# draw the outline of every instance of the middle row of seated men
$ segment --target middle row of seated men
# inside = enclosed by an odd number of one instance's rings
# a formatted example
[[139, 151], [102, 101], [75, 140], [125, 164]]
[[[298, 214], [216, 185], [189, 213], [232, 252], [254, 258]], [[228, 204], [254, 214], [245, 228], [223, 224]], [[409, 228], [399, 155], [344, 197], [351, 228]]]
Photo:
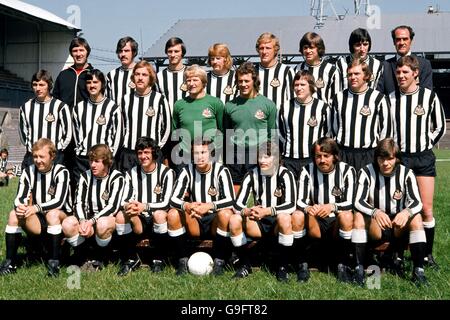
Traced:
[[[117, 234], [121, 259], [119, 275], [126, 275], [140, 264], [136, 252], [136, 235], [148, 234], [153, 239], [156, 252], [151, 268], [155, 272], [161, 272], [168, 247], [172, 247], [177, 263], [177, 275], [186, 274], [188, 258], [186, 237], [213, 237], [214, 275], [221, 275], [233, 246], [240, 262], [234, 277], [239, 278], [248, 276], [252, 271], [248, 255], [247, 237], [258, 238], [277, 236], [277, 280], [288, 281], [288, 266], [292, 258], [296, 266], [298, 281], [308, 281], [309, 272], [306, 256], [306, 235], [313, 239], [332, 237], [337, 239], [338, 255], [337, 276], [340, 281], [364, 284], [365, 247], [369, 233], [371, 240], [390, 240], [395, 254], [401, 256], [404, 249], [400, 240], [409, 230], [409, 241], [414, 267], [412, 280], [421, 285], [428, 283], [423, 271], [425, 238], [420, 212], [422, 208], [416, 180], [413, 172], [399, 163], [399, 148], [391, 138], [381, 140], [375, 151], [375, 161], [360, 170], [358, 176], [355, 169], [339, 159], [339, 148], [334, 139], [321, 137], [311, 146], [312, 163], [303, 167], [297, 184], [293, 173], [280, 163], [280, 156], [277, 144], [269, 140], [260, 144], [255, 150], [256, 164], [244, 175], [241, 187], [236, 197], [230, 171], [215, 159], [213, 143], [208, 139], [195, 139], [191, 145], [192, 163], [184, 166], [177, 180], [173, 170], [161, 163], [159, 148], [153, 139], [143, 136], [136, 141], [135, 149], [139, 164], [127, 172], [125, 176], [112, 168], [112, 153], [106, 144], [97, 144], [88, 151], [89, 169], [81, 174], [73, 207], [70, 201], [69, 172], [64, 166], [54, 163], [56, 148], [50, 140], [42, 138], [32, 146], [33, 163], [23, 171], [13, 209], [10, 213], [5, 233], [6, 243], [6, 258], [0, 269], [1, 276], [17, 270], [17, 250], [22, 230], [32, 237], [46, 234], [50, 238], [49, 245], [48, 275], [57, 276], [60, 268], [60, 248], [62, 236], [72, 246], [80, 264], [86, 261], [91, 267], [101, 268], [115, 230]], [[350, 261], [352, 252], [357, 261]], [[355, 277], [350, 271], [355, 265]], [[91, 244], [95, 251], [89, 251]]]

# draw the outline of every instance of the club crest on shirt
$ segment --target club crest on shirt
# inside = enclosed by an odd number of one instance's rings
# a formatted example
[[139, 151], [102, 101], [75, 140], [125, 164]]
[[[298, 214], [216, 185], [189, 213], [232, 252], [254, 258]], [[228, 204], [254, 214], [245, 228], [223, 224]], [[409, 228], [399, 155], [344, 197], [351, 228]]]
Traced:
[[342, 196], [342, 191], [339, 187], [335, 186], [334, 186], [331, 193], [334, 197], [338, 197]]
[[360, 114], [364, 116], [368, 116], [372, 113], [371, 112], [370, 108], [366, 105], [364, 105], [360, 110]]
[[145, 114], [147, 115], [145, 116], [152, 117], [155, 115], [155, 111], [153, 107], [151, 106], [149, 106], [148, 109], [147, 109]]
[[105, 125], [106, 123], [106, 117], [105, 119], [104, 115], [101, 115], [97, 118], [96, 123], [99, 125]]
[[55, 119], [54, 115], [50, 112], [49, 112], [46, 117], [45, 120], [48, 122], [54, 122], [55, 120]]
[[278, 197], [282, 197], [283, 193], [281, 188], [276, 188], [274, 192], [274, 196], [280, 198]]
[[308, 120], [307, 124], [311, 127], [316, 127], [318, 124], [318, 122], [316, 118], [314, 117], [316, 116], [310, 116], [312, 117]]
[[105, 190], [101, 196], [102, 199], [106, 201], [108, 201], [110, 196], [109, 192], [106, 190]]
[[210, 186], [209, 190], [208, 188], [208, 195], [212, 196], [216, 196], [217, 195], [217, 191], [216, 188], [213, 187], [213, 186]]
[[213, 116], [211, 110], [209, 108], [205, 108], [202, 113], [202, 116], [206, 118], [211, 118]]
[[223, 92], [225, 95], [229, 95], [233, 94], [233, 90], [231, 86], [229, 85], [227, 85], [225, 89], [224, 88]]
[[425, 110], [422, 105], [419, 104], [419, 106], [418, 104], [414, 110], [414, 114], [418, 115], [416, 116], [421, 116], [425, 114]]
[[136, 87], [135, 83], [131, 81], [128, 83], [128, 87], [132, 89], [135, 89]]
[[184, 92], [186, 92], [188, 89], [187, 85], [184, 81], [180, 87], [180, 90]]
[[54, 196], [56, 193], [56, 187], [54, 185], [50, 185], [50, 187], [48, 189], [47, 193], [52, 196]]
[[270, 83], [271, 86], [275, 88], [280, 86], [280, 82], [279, 79], [275, 78], [274, 77]]
[[402, 191], [397, 189], [397, 191], [396, 189], [393, 195], [393, 199], [397, 200], [401, 200], [403, 198], [403, 194]]
[[256, 119], [261, 120], [265, 118], [265, 115], [263, 111], [259, 109], [259, 110], [256, 111], [255, 116]]
[[162, 193], [162, 189], [160, 185], [158, 183], [155, 187], [153, 192], [158, 195], [160, 195]]
[[323, 79], [322, 78], [318, 78], [318, 80], [316, 82], [316, 87], [320, 89], [324, 88], [325, 87], [325, 83]]

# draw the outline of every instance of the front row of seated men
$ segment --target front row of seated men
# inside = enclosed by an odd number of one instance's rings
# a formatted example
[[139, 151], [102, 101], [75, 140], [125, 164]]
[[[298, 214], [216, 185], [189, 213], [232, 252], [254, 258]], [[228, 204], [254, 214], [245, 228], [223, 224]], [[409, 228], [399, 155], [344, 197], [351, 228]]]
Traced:
[[[277, 236], [276, 276], [279, 281], [287, 281], [289, 265], [293, 260], [298, 282], [305, 282], [310, 278], [306, 255], [307, 239], [336, 239], [338, 280], [363, 285], [366, 245], [368, 239], [389, 241], [395, 267], [401, 266], [405, 247], [404, 238], [408, 239], [413, 265], [412, 280], [419, 285], [427, 285], [423, 267], [426, 239], [420, 212], [422, 208], [415, 175], [400, 163], [398, 147], [390, 137], [379, 142], [375, 152], [375, 162], [361, 169], [357, 176], [354, 168], [339, 160], [339, 150], [335, 141], [324, 136], [312, 145], [313, 162], [302, 168], [297, 186], [293, 173], [279, 163], [280, 158], [276, 144], [269, 142], [264, 143], [257, 149], [257, 165], [246, 173], [236, 198], [230, 173], [226, 166], [216, 162], [212, 142], [196, 139], [192, 145], [193, 164], [185, 166], [176, 180], [174, 171], [159, 161], [160, 150], [152, 139], [142, 136], [136, 143], [136, 153], [139, 163], [124, 175], [112, 168], [112, 155], [107, 145], [100, 144], [92, 147], [88, 154], [90, 169], [83, 173], [76, 191], [75, 204], [70, 203], [69, 171], [63, 166], [54, 163], [56, 152], [54, 144], [44, 137], [35, 143], [32, 150], [33, 164], [25, 169], [20, 179], [17, 195], [5, 229], [6, 257], [0, 267], [0, 275], [15, 273], [18, 264], [17, 253], [23, 229], [32, 243], [48, 240], [48, 276], [58, 276], [60, 268], [61, 243], [63, 236], [74, 249], [73, 259], [85, 268], [102, 269], [115, 230], [120, 256], [119, 275], [123, 276], [138, 267], [140, 262], [136, 252], [136, 241], [140, 235], [150, 234], [156, 250], [151, 267], [153, 272], [163, 271], [165, 254], [171, 247], [177, 262], [176, 275], [186, 274], [188, 267], [187, 237], [213, 237], [214, 275], [221, 275], [233, 248], [238, 260], [235, 278], [244, 278], [252, 272], [247, 237], [255, 239]], [[356, 261], [351, 261], [352, 253]]]

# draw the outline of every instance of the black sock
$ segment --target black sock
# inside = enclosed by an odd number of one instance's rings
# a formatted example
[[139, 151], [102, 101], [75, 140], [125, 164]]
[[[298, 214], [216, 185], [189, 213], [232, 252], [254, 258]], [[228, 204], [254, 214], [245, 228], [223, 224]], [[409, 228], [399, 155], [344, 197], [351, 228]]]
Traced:
[[299, 264], [301, 264], [307, 261], [306, 258], [306, 250], [307, 240], [306, 236], [304, 236], [300, 238], [294, 238], [293, 248], [294, 262], [294, 263]]
[[130, 231], [130, 233], [118, 236], [119, 255], [122, 262], [124, 262], [130, 259], [136, 259], [136, 238], [134, 233]]
[[53, 234], [48, 234], [49, 244], [50, 242], [50, 247], [49, 258], [55, 260], [59, 260], [60, 258], [61, 252], [61, 242], [64, 234], [60, 233], [55, 235]]
[[366, 253], [366, 243], [353, 243], [354, 246], [355, 258], [356, 265], [364, 265]]
[[431, 227], [433, 228], [424, 228], [426, 237], [426, 247], [425, 256], [432, 254], [433, 248], [435, 231], [435, 227]]
[[89, 245], [87, 239], [86, 241], [77, 246], [73, 247], [74, 253], [72, 259], [73, 259], [73, 263], [77, 265], [81, 265], [88, 260], [89, 260]]
[[338, 251], [339, 249], [338, 263], [341, 263], [347, 266], [351, 265], [350, 264], [350, 255], [352, 251], [352, 244], [351, 239], [345, 239], [341, 237], [339, 237], [339, 246]]
[[110, 248], [109, 244], [103, 247], [102, 247], [97, 244], [97, 245], [95, 248], [95, 254], [94, 259], [104, 263], [106, 263], [109, 257], [109, 248]]
[[174, 252], [174, 256], [176, 260], [187, 257], [186, 240], [186, 233], [183, 234], [175, 237], [170, 237], [171, 239], [172, 245]]
[[154, 233], [152, 234], [154, 247], [154, 259], [163, 261], [166, 253], [166, 245], [169, 237], [167, 232], [163, 233]]
[[426, 249], [426, 243], [424, 242], [418, 242], [420, 243], [416, 243], [410, 244], [411, 258], [412, 259], [414, 268], [418, 267], [423, 268], [424, 260]]
[[213, 243], [213, 256], [218, 259], [225, 260], [229, 257], [230, 253], [231, 247], [230, 248], [231, 241], [229, 237], [225, 237], [216, 233], [215, 239]]
[[243, 266], [250, 267], [250, 263], [249, 254], [247, 246], [249, 246], [247, 244], [237, 247], [235, 247], [236, 253], [239, 259], [240, 266]]
[[277, 247], [278, 253], [278, 266], [287, 268], [287, 267], [289, 263], [289, 259], [292, 253], [292, 246], [285, 246], [281, 244], [278, 243]]
[[13, 264], [17, 263], [17, 251], [21, 241], [22, 237], [21, 233], [5, 233], [6, 253], [6, 259], [10, 259], [11, 260]]
[[390, 246], [392, 251], [393, 257], [397, 257], [401, 259], [403, 259], [404, 253], [404, 248], [402, 247], [403, 241], [399, 238], [395, 236], [394, 235], [391, 239]]

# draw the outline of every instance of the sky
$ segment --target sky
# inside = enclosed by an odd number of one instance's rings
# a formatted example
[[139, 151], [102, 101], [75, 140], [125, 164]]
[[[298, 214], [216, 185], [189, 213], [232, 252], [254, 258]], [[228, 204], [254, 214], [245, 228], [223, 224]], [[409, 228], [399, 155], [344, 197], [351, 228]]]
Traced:
[[[114, 53], [118, 39], [128, 35], [133, 37], [139, 44], [140, 53], [145, 52], [175, 24], [180, 19], [222, 18], [229, 17], [301, 16], [309, 15], [310, 0], [279, 0], [275, 1], [259, 0], [230, 0], [224, 1], [196, 0], [184, 1], [178, 0], [167, 2], [163, 0], [130, 0], [126, 1], [106, 0], [25, 0], [23, 1], [44, 9], [74, 24], [79, 24], [83, 34], [92, 48], [90, 60], [96, 67], [106, 71], [113, 69], [119, 64]], [[414, 13], [426, 12], [430, 5], [437, 7], [442, 11], [450, 12], [450, 0], [371, 0], [369, 4], [379, 6], [381, 14], [398, 14], [403, 12]], [[338, 14], [353, 13], [353, 0], [332, 0], [332, 5]], [[332, 15], [332, 7], [328, 5], [324, 8], [328, 14]]]

